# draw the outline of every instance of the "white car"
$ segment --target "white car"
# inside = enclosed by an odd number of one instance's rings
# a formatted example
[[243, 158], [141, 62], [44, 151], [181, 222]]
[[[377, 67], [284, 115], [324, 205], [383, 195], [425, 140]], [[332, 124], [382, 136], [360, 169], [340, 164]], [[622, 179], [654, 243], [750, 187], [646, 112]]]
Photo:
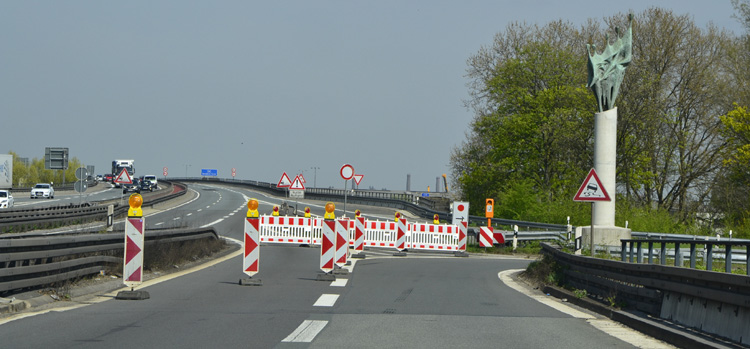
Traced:
[[38, 183], [31, 189], [30, 198], [32, 199], [41, 197], [45, 199], [45, 197], [50, 199], [54, 198], [54, 189], [52, 185], [48, 183]]
[[10, 191], [6, 190], [0, 190], [0, 208], [12, 208], [14, 205], [14, 199]]
[[154, 175], [145, 175], [142, 179], [147, 181], [151, 181], [152, 185], [153, 188], [156, 189], [158, 188], [158, 181], [156, 176]]

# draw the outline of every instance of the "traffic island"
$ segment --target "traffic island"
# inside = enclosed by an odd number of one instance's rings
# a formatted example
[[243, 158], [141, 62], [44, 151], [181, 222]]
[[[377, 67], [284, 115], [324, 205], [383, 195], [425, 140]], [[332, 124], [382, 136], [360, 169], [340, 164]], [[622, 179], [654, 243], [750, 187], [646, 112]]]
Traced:
[[129, 290], [131, 291], [121, 291], [116, 295], [115, 299], [122, 300], [145, 300], [150, 298], [150, 296], [148, 292], [139, 290], [140, 291]]

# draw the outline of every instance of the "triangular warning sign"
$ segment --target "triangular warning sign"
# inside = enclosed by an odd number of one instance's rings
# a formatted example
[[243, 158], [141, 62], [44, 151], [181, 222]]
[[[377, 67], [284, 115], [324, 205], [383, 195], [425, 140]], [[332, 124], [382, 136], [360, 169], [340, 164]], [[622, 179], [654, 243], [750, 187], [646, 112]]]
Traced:
[[356, 174], [352, 177], [354, 177], [354, 182], [355, 180], [356, 185], [360, 185], [361, 182], [364, 176], [365, 175], [360, 174]]
[[297, 176], [292, 183], [289, 188], [289, 189], [294, 190], [305, 190], [305, 189], [304, 185], [299, 176]]
[[277, 185], [278, 188], [285, 188], [290, 186], [291, 185], [291, 181], [285, 171], [282, 176]]
[[611, 201], [611, 199], [596, 173], [595, 169], [592, 168], [583, 182], [573, 200], [576, 201], [588, 202], [601, 201]]
[[303, 178], [303, 174], [301, 174], [298, 176], [300, 179], [300, 180], [303, 184], [306, 183], [307, 183], [304, 177]]
[[123, 184], [133, 184], [132, 179], [127, 171], [127, 169], [123, 168], [114, 181], [114, 183]]

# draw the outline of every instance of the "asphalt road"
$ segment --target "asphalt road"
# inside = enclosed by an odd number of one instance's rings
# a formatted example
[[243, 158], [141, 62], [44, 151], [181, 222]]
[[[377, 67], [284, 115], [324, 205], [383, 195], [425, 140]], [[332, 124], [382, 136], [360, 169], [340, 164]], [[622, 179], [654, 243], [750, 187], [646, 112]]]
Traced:
[[[489, 347], [529, 348], [542, 347], [575, 348], [632, 347], [632, 345], [605, 333], [591, 325], [591, 320], [566, 314], [536, 301], [526, 294], [510, 287], [500, 279], [498, 272], [525, 268], [530, 261], [505, 257], [486, 258], [474, 256], [467, 258], [411, 252], [405, 257], [392, 257], [392, 251], [368, 250], [366, 259], [355, 261], [348, 276], [339, 276], [336, 282], [318, 282], [320, 247], [262, 245], [260, 251], [260, 272], [253, 278], [262, 280], [262, 286], [240, 286], [238, 282], [243, 277], [241, 257], [237, 254], [226, 260], [159, 283], [146, 283], [141, 289], [150, 293], [150, 299], [138, 301], [114, 300], [114, 292], [80, 302], [59, 302], [67, 306], [33, 316], [33, 312], [0, 319], [1, 348], [111, 348], [158, 347], [203, 348], [226, 347], [267, 348], [419, 347], [424, 348], [462, 347]], [[282, 201], [240, 189], [191, 184], [197, 195], [170, 210], [154, 210], [147, 218], [147, 227], [174, 224], [189, 226], [212, 225], [224, 236], [240, 241], [248, 196], [261, 199], [261, 212]], [[322, 214], [322, 203], [316, 209]]]

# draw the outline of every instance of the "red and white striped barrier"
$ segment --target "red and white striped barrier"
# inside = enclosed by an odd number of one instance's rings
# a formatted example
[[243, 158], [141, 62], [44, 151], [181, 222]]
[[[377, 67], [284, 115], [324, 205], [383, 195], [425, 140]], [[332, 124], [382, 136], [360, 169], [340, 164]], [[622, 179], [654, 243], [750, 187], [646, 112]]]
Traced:
[[364, 232], [365, 236], [365, 246], [376, 247], [395, 247], [396, 237], [396, 223], [391, 221], [365, 221], [365, 228]]
[[143, 257], [145, 220], [141, 217], [133, 218], [126, 218], [125, 235], [125, 243], [123, 275], [125, 285], [132, 288], [142, 283]]
[[408, 230], [408, 226], [405, 218], [402, 216], [399, 220], [397, 226], [397, 230], [396, 249], [399, 251], [403, 251], [407, 248], [406, 243], [406, 235]]
[[336, 223], [335, 230], [336, 228], [336, 243], [335, 260], [335, 264], [341, 267], [346, 266], [347, 261], [349, 246], [349, 230], [348, 228], [350, 221], [341, 219], [335, 221]]
[[336, 239], [336, 221], [332, 220], [324, 220], [322, 226], [321, 252], [320, 269], [326, 273], [331, 272], [334, 268], [334, 261], [336, 245], [335, 243]]
[[360, 216], [361, 217], [356, 217], [355, 222], [355, 229], [354, 250], [357, 252], [361, 252], [364, 250], [365, 236], [365, 218]]
[[267, 216], [265, 215], [260, 217], [260, 241], [265, 242], [299, 244], [320, 244], [321, 234], [321, 226], [320, 219], [297, 217], [289, 217]]
[[438, 225], [426, 223], [416, 223], [409, 225], [411, 226], [409, 230], [410, 234], [409, 244], [411, 249], [430, 250], [457, 251], [459, 248], [459, 230], [457, 226], [451, 225]]
[[244, 230], [244, 248], [243, 271], [246, 274], [251, 277], [259, 271], [259, 263], [260, 225], [260, 218], [246, 218]]
[[463, 221], [458, 225], [459, 231], [458, 251], [466, 251], [467, 238], [468, 232], [468, 222], [464, 221]]
[[[461, 226], [457, 226], [445, 224], [439, 225], [425, 223], [407, 223], [406, 218], [401, 218], [399, 222], [387, 221], [371, 221], [359, 216], [355, 219], [345, 219], [337, 220], [338, 226], [333, 228], [335, 235], [330, 241], [334, 244], [334, 263], [341, 264], [342, 253], [348, 252], [348, 247], [352, 247], [358, 252], [363, 251], [364, 247], [392, 247], [402, 251], [409, 248], [440, 251], [465, 251], [466, 247], [467, 225], [463, 221]], [[316, 218], [260, 216], [259, 230], [260, 242], [321, 245], [325, 220]], [[490, 231], [488, 247], [492, 245], [493, 237]], [[349, 242], [342, 245], [341, 241]], [[345, 236], [339, 239], [338, 235]]]
[[479, 242], [480, 247], [492, 247], [493, 245], [494, 238], [493, 237], [493, 228], [491, 227], [480, 227]]

